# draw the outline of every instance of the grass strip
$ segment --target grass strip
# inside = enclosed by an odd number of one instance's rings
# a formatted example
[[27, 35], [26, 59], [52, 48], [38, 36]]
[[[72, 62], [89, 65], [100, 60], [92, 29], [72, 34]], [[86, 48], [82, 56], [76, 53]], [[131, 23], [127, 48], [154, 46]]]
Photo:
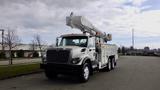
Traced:
[[31, 64], [21, 65], [22, 64], [12, 65], [0, 66], [0, 79], [4, 79], [12, 77], [20, 76], [21, 75], [28, 74], [36, 72], [38, 72], [42, 71], [40, 68], [40, 64], [38, 63], [33, 63], [35, 64]]

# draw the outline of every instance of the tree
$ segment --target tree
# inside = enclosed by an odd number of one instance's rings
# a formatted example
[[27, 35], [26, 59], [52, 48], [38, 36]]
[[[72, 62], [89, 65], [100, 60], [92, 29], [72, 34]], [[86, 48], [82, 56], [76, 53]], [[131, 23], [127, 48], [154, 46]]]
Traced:
[[[34, 36], [34, 41], [35, 39], [36, 44], [39, 48], [41, 55], [41, 59], [43, 60], [42, 51], [44, 47], [45, 44], [43, 40], [42, 40], [40, 35], [38, 34]], [[42, 61], [42, 62], [43, 62], [44, 61]]]
[[119, 47], [118, 49], [118, 53], [121, 53], [121, 48]]
[[126, 51], [126, 49], [123, 45], [122, 50], [122, 54], [125, 55]]
[[8, 47], [9, 51], [9, 56], [10, 60], [9, 58], [9, 64], [12, 64], [12, 49], [19, 45], [20, 41], [20, 40], [15, 30], [9, 30], [11, 29], [7, 30], [7, 33], [5, 34], [4, 41], [6, 46]]
[[146, 51], [146, 52], [150, 50], [150, 49], [147, 45], [145, 48], [144, 46], [144, 51]]
[[30, 46], [30, 51], [31, 49], [33, 54], [34, 53], [36, 48], [36, 41], [34, 40], [32, 40]]
[[134, 50], [133, 45], [132, 47], [131, 45], [130, 50]]

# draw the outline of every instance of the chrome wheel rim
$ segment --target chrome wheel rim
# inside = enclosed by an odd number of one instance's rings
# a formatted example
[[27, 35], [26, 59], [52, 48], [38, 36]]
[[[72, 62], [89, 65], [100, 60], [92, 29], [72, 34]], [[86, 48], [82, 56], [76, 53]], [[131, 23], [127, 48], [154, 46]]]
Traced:
[[84, 78], [87, 80], [89, 76], [89, 68], [86, 66], [84, 69]]

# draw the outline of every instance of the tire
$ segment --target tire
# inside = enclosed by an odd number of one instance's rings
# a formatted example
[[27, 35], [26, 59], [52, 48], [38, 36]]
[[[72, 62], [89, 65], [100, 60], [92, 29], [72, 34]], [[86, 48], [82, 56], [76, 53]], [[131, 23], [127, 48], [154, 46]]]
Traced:
[[107, 67], [107, 71], [110, 71], [112, 68], [112, 63], [110, 58], [109, 57], [108, 61], [106, 69]]
[[110, 71], [112, 69], [111, 66], [111, 59], [108, 59], [108, 64], [107, 62], [106, 67], [103, 67], [105, 68], [98, 70], [103, 72]]
[[114, 69], [115, 67], [115, 58], [112, 58], [111, 61], [111, 69]]
[[53, 73], [53, 72], [47, 69], [45, 69], [45, 76], [49, 79], [56, 79], [57, 77], [57, 73]]
[[80, 80], [80, 82], [87, 82], [89, 80], [90, 72], [89, 64], [88, 63], [84, 63], [82, 67], [82, 70], [79, 78]]
[[117, 66], [117, 62], [115, 60], [115, 66]]

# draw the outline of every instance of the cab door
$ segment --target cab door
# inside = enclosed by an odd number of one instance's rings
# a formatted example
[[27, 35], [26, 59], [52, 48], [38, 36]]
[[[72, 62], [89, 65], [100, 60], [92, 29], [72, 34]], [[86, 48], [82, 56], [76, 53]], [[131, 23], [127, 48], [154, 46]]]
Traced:
[[89, 37], [88, 44], [88, 53], [92, 60], [93, 62], [96, 58], [96, 54], [95, 47], [95, 37]]

